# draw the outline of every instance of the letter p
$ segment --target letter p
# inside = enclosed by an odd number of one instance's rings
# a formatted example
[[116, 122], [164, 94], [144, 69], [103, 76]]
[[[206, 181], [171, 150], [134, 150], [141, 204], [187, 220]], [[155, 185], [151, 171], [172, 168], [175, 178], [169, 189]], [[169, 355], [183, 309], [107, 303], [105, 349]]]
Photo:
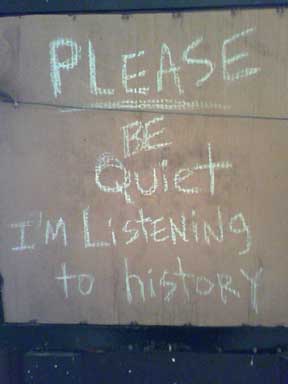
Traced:
[[[69, 71], [78, 65], [79, 61], [81, 57], [81, 48], [74, 40], [61, 38], [51, 41], [49, 45], [50, 51], [50, 77], [52, 85], [54, 96], [56, 99], [62, 92], [62, 86], [61, 81], [60, 70], [63, 69]], [[71, 53], [69, 57], [61, 61], [59, 57], [58, 49], [62, 47], [66, 47], [71, 49]]]

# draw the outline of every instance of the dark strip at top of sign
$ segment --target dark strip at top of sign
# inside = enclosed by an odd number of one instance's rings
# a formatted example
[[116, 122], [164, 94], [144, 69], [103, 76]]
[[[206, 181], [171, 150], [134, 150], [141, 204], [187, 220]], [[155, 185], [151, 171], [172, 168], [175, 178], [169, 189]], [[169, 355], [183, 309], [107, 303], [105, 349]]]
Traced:
[[176, 11], [224, 8], [259, 7], [281, 7], [288, 6], [288, 0], [200, 0], [154, 0], [152, 1], [144, 0], [71, 0], [0, 0], [0, 16], [28, 14], [75, 13], [90, 13], [97, 12], [101, 13], [110, 12], [118, 13], [131, 12], [154, 11]]

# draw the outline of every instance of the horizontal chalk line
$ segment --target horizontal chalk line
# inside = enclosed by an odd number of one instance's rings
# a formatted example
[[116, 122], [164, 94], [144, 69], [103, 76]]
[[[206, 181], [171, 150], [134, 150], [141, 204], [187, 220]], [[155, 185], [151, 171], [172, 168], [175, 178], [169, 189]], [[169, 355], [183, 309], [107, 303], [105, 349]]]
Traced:
[[95, 106], [87, 105], [79, 105], [77, 106], [73, 105], [57, 104], [40, 102], [20, 101], [0, 100], [0, 103], [5, 104], [11, 104], [16, 108], [21, 105], [25, 106], [38, 107], [55, 108], [59, 110], [78, 111], [100, 111], [131, 112], [129, 113], [142, 112], [151, 113], [155, 114], [160, 112], [165, 115], [171, 114], [172, 115], [184, 115], [189, 116], [210, 117], [242, 119], [268, 120], [281, 121], [288, 121], [288, 116], [277, 116], [257, 115], [243, 114], [221, 113], [215, 113], [184, 111], [174, 110], [176, 111], [168, 110], [159, 110], [150, 108], [144, 109], [128, 108], [98, 108], [94, 105]]
[[[169, 110], [187, 110], [204, 109], [229, 110], [231, 107], [228, 105], [224, 105], [217, 103], [209, 101], [201, 101], [197, 100], [189, 101], [184, 100], [162, 99], [149, 99], [145, 100], [123, 100], [117, 101], [99, 102], [81, 106], [82, 107], [90, 108], [95, 109], [107, 109], [112, 110], [127, 109], [144, 110], [157, 109], [162, 111]], [[65, 109], [60, 112], [73, 112], [79, 110], [77, 106], [70, 110]]]

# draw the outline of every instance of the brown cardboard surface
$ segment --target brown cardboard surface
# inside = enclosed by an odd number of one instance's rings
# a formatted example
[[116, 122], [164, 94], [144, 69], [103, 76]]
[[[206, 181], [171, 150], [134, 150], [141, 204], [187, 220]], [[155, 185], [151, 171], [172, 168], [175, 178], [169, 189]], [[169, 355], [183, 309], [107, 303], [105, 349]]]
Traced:
[[[272, 10], [259, 11], [188, 13], [176, 17], [171, 15], [95, 16], [41, 16], [1, 19], [0, 24], [1, 89], [20, 101], [17, 107], [6, 104], [0, 105], [0, 228], [1, 240], [0, 269], [4, 279], [4, 305], [6, 321], [23, 322], [34, 320], [41, 322], [116, 324], [128, 323], [218, 325], [255, 324], [270, 325], [287, 324], [287, 235], [288, 206], [287, 145], [287, 16]], [[55, 73], [51, 75], [51, 58], [49, 44], [60, 39], [71, 39], [81, 47], [81, 61], [70, 71], [61, 69], [61, 92], [55, 96]], [[97, 86], [116, 90], [114, 95], [91, 95], [87, 51], [89, 39], [93, 44], [96, 57]], [[229, 73], [239, 73], [240, 80], [223, 79], [223, 40], [229, 41]], [[170, 72], [163, 75], [163, 91], [156, 92], [161, 49], [166, 49], [162, 65], [169, 68], [169, 55], [164, 43], [171, 53]], [[202, 58], [202, 62], [182, 64], [183, 51], [193, 42], [198, 46], [189, 51], [189, 58]], [[72, 49], [61, 47], [57, 61], [68, 64]], [[203, 58], [212, 59], [214, 71], [209, 79], [196, 84], [207, 72], [209, 65]], [[139, 74], [125, 84], [123, 55], [132, 54], [127, 60], [127, 75]], [[245, 68], [260, 68], [256, 72], [238, 72]], [[150, 92], [138, 91], [149, 86]]]
[[[2, 236], [1, 269], [5, 279], [4, 289], [5, 313], [9, 321], [77, 322], [110, 323], [181, 324], [190, 322], [203, 325], [224, 324], [273, 324], [286, 323], [287, 309], [284, 304], [288, 291], [286, 275], [287, 267], [286, 249], [287, 245], [287, 166], [287, 122], [177, 116], [164, 116], [162, 121], [151, 125], [154, 131], [165, 128], [163, 134], [153, 138], [150, 143], [172, 143], [161, 150], [142, 151], [124, 160], [122, 127], [134, 121], [151, 122], [155, 115], [92, 111], [66, 113], [42, 108], [18, 107], [1, 107], [1, 232]], [[95, 168], [104, 153], [110, 153], [120, 162], [131, 175], [131, 183], [121, 192], [101, 191], [95, 180]], [[115, 190], [116, 183], [123, 186], [123, 170], [108, 166], [100, 174], [101, 185], [109, 186]], [[195, 173], [177, 184], [183, 189], [202, 188], [198, 194], [189, 194], [175, 188], [175, 173], [188, 168]], [[85, 247], [83, 209], [88, 215], [90, 241], [100, 247]], [[211, 191], [208, 143], [210, 143], [211, 159], [215, 166], [214, 195]], [[25, 247], [35, 247], [21, 250], [20, 225], [25, 221]], [[154, 194], [142, 195], [152, 186], [154, 168], [158, 185]], [[174, 231], [175, 245], [169, 217], [181, 231], [185, 224], [186, 236]], [[65, 294], [63, 276], [63, 262], [68, 276], [68, 298]], [[256, 287], [243, 276], [244, 271], [250, 278], [259, 273]], [[59, 225], [57, 237], [52, 236], [61, 217], [67, 228], [64, 236], [63, 225]], [[85, 295], [90, 289], [91, 279], [83, 274], [91, 274], [95, 279], [91, 293]], [[139, 177], [140, 192], [137, 187], [134, 171]], [[159, 164], [167, 160], [165, 172]], [[127, 273], [139, 276], [127, 280]], [[113, 245], [112, 231], [118, 244]], [[110, 243], [106, 247], [96, 241]], [[141, 208], [145, 218], [141, 223]], [[179, 271], [179, 259], [184, 272]], [[214, 237], [208, 227], [214, 231]], [[132, 296], [129, 300], [129, 288]]]

